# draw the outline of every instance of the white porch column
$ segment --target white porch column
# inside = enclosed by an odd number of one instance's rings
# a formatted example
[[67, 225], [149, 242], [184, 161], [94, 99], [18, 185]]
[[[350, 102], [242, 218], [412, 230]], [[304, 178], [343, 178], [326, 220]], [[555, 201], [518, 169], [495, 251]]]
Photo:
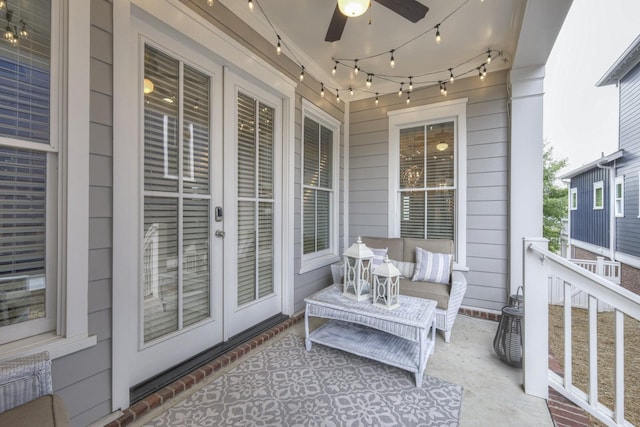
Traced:
[[510, 216], [510, 257], [510, 294], [515, 294], [518, 287], [523, 284], [523, 252], [522, 239], [526, 237], [542, 237], [543, 177], [543, 91], [544, 65], [511, 69], [510, 77], [511, 97], [510, 198], [509, 208]]

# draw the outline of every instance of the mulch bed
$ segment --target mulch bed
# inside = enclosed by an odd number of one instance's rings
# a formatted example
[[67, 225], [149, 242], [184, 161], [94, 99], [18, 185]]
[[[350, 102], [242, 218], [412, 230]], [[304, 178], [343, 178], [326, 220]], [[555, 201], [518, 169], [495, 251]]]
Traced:
[[[615, 312], [611, 311], [598, 313], [597, 317], [598, 387], [598, 395], [600, 403], [613, 410], [615, 395]], [[625, 372], [624, 394], [625, 419], [635, 425], [640, 425], [640, 380], [640, 322], [625, 315], [624, 328]], [[572, 312], [572, 370], [573, 384], [586, 393], [589, 388], [589, 351], [588, 310], [573, 307]], [[564, 323], [563, 306], [549, 305], [549, 350], [562, 367], [564, 363]], [[592, 425], [604, 425], [592, 418]]]

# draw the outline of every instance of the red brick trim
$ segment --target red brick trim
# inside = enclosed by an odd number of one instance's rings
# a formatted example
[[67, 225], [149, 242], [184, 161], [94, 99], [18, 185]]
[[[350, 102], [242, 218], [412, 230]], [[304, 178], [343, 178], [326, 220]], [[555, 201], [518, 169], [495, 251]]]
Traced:
[[106, 425], [105, 427], [122, 427], [130, 424], [155, 408], [160, 406], [186, 390], [192, 387], [219, 370], [247, 354], [250, 350], [254, 349], [284, 331], [303, 320], [305, 314], [300, 314], [286, 320], [280, 324], [266, 331], [259, 336], [230, 350], [225, 354], [185, 375], [171, 384], [161, 389], [124, 410], [122, 416]]

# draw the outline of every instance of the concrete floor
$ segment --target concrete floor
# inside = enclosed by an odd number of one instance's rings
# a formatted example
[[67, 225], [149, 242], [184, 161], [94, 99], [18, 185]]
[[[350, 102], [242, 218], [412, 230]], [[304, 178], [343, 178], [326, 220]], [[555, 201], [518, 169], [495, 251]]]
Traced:
[[[522, 387], [522, 370], [509, 367], [499, 361], [492, 347], [494, 336], [498, 326], [496, 322], [458, 315], [452, 335], [450, 344], [445, 343], [442, 334], [438, 333], [435, 352], [429, 359], [426, 369], [426, 374], [463, 386], [464, 391], [460, 426], [554, 426], [545, 400], [525, 394]], [[175, 398], [133, 423], [134, 426], [143, 426], [162, 412], [191, 394], [213, 379], [236, 366], [252, 354], [273, 343], [288, 333], [294, 333], [304, 337], [304, 322], [300, 322], [289, 330], [269, 341], [249, 354], [209, 377], [195, 387]], [[321, 323], [320, 319], [313, 318], [311, 324], [312, 329]]]

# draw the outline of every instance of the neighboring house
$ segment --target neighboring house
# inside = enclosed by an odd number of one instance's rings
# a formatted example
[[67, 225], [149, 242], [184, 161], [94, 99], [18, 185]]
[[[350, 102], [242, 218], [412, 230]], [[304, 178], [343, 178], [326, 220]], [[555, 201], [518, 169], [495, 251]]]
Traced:
[[[542, 235], [542, 106], [544, 66], [571, 0], [483, 2], [507, 21], [504, 39], [495, 42], [510, 55], [498, 69], [478, 79], [479, 68], [458, 78], [444, 99], [436, 83], [413, 89], [410, 105], [390, 92], [358, 100], [320, 96], [321, 83], [311, 75], [299, 80], [300, 65], [286, 53], [276, 56], [275, 44], [230, 10], [232, 2], [193, 0], [52, 0], [49, 10], [43, 0], [2, 1], [13, 8], [14, 21], [0, 49], [0, 147], [0, 291], [1, 297], [0, 360], [48, 349], [53, 359], [53, 388], [64, 400], [75, 425], [86, 425], [125, 407], [167, 380], [184, 361], [224, 348], [251, 328], [263, 328], [304, 309], [304, 298], [331, 283], [331, 266], [357, 235], [446, 237], [455, 239], [455, 268], [465, 272], [469, 286], [463, 304], [470, 309], [496, 313], [523, 282], [523, 238]], [[458, 23], [458, 44], [443, 42], [443, 50], [468, 52], [468, 42], [495, 33], [474, 21]], [[281, 2], [294, 26], [300, 7], [296, 2]], [[637, 198], [624, 201], [628, 219], [637, 216]], [[16, 25], [19, 15], [26, 19], [31, 35], [27, 38]], [[626, 191], [637, 189], [637, 175], [627, 172]]]
[[619, 89], [619, 150], [592, 162], [566, 174], [560, 178], [569, 180], [569, 257], [580, 259], [593, 259], [598, 255], [621, 263], [621, 275], [620, 279], [622, 286], [640, 294], [640, 154], [640, 37], [638, 37], [600, 80], [596, 85], [601, 86], [616, 84]]

